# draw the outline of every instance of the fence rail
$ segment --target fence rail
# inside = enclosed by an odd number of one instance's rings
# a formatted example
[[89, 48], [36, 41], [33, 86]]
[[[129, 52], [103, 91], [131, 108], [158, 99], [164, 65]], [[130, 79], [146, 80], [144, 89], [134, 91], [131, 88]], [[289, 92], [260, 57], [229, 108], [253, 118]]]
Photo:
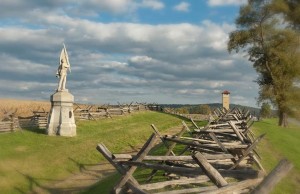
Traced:
[[47, 116], [40, 116], [32, 115], [34, 116], [24, 117], [13, 117], [8, 121], [0, 121], [0, 133], [5, 132], [11, 132], [15, 131], [19, 129], [30, 128], [35, 128], [46, 129], [48, 118]]
[[74, 111], [75, 119], [80, 120], [94, 120], [104, 118], [111, 118], [114, 116], [120, 116], [129, 114], [134, 112], [146, 110], [149, 110], [148, 105], [144, 104], [134, 104], [130, 103], [132, 104], [106, 105], [101, 106], [93, 105], [84, 105], [74, 104]]
[[[226, 110], [219, 109], [214, 111], [215, 115], [210, 117], [208, 124], [204, 127], [200, 127], [191, 119], [193, 126], [192, 128], [188, 127], [185, 122], [182, 122], [183, 126], [179, 133], [172, 135], [162, 135], [153, 123], [151, 126], [154, 132], [138, 153], [133, 155], [121, 153], [121, 154], [112, 153], [103, 143], [98, 144], [97, 149], [116, 169], [121, 174], [120, 179], [112, 189], [112, 193], [125, 193], [129, 192], [138, 193], [148, 193], [148, 192], [160, 194], [181, 193], [232, 193], [233, 191], [239, 193], [247, 193], [252, 190], [262, 181], [265, 174], [265, 170], [260, 162], [261, 157], [256, 148], [265, 134], [255, 137], [250, 128], [254, 122], [248, 110], [243, 111], [238, 109]], [[147, 181], [140, 181], [133, 173], [138, 169], [145, 169], [143, 176], [145, 176]], [[155, 189], [161, 189], [168, 186], [167, 190], [161, 191]], [[272, 180], [262, 185], [270, 185], [269, 182], [276, 182]], [[158, 142], [162, 149], [158, 152]], [[270, 174], [272, 178], [278, 176]], [[178, 187], [178, 185], [186, 185], [183, 187]], [[150, 152], [155, 149], [157, 152]], [[142, 174], [142, 170], [138, 173]]]
[[[102, 106], [90, 105], [79, 105], [75, 103], [74, 106], [74, 114], [76, 120], [94, 120], [102, 118], [111, 118], [114, 116], [120, 116], [128, 114], [135, 112], [149, 109], [146, 104], [142, 104], [138, 103], [134, 104], [133, 103], [129, 104], [109, 105]], [[33, 115], [25, 117], [19, 116], [15, 116], [16, 111], [9, 111], [5, 110], [5, 115], [2, 122], [0, 119], [0, 133], [5, 132], [12, 132], [18, 129], [24, 129], [28, 128], [29, 129], [33, 128], [46, 129], [47, 127], [49, 111], [48, 111], [43, 108], [41, 110], [40, 108], [37, 110], [31, 110], [32, 114]]]
[[46, 129], [48, 121], [48, 117], [46, 116], [33, 116], [29, 117], [18, 117], [19, 126], [21, 129], [26, 128], [35, 128]]
[[14, 123], [11, 121], [3, 121], [5, 122], [0, 122], [0, 132], [9, 132], [14, 130]]

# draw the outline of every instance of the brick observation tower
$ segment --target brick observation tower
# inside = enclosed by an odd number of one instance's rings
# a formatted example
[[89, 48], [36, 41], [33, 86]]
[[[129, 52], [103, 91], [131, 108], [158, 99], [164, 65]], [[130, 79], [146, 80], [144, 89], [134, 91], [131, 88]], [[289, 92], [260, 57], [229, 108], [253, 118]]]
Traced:
[[226, 90], [222, 92], [222, 102], [223, 108], [226, 108], [224, 109], [229, 110], [230, 100], [230, 92]]

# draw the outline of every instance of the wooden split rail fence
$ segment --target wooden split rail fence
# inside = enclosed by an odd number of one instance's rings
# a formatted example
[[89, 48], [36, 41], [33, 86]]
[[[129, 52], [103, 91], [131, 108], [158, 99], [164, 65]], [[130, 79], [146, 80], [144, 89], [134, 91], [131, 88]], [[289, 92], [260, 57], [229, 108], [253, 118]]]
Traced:
[[18, 127], [18, 123], [14, 116], [13, 116], [16, 112], [18, 110], [10, 110], [2, 109], [3, 118], [0, 122], [0, 133], [10, 132], [15, 131]]
[[166, 113], [179, 116], [187, 119], [191, 119], [195, 121], [204, 121], [208, 119], [209, 115], [203, 114], [184, 114], [177, 112], [172, 109], [168, 108], [164, 108], [162, 111]]
[[14, 118], [13, 120], [3, 121], [0, 122], [0, 133], [6, 132], [10, 132], [15, 131], [18, 127], [18, 123]]
[[[91, 105], [82, 105], [74, 104], [74, 110], [75, 118], [79, 120], [95, 120], [100, 118], [107, 117], [112, 118], [112, 116], [129, 114], [133, 112], [140, 111], [148, 109], [146, 104], [136, 103], [137, 104], [130, 103], [132, 104], [125, 104], [121, 105], [119, 102], [119, 105], [109, 105], [100, 107]], [[12, 110], [6, 111], [8, 110], [3, 110], [3, 116], [2, 122], [0, 119], [0, 132], [10, 132], [15, 131], [18, 129], [29, 128], [33, 128], [46, 129], [48, 121], [49, 112], [42, 108], [42, 109], [38, 108], [38, 110], [31, 110], [33, 115], [24, 117], [25, 116], [15, 116], [17, 109], [13, 111]]]
[[[162, 194], [185, 193], [242, 193], [251, 191], [262, 181], [265, 171], [260, 161], [261, 156], [257, 152], [256, 147], [264, 136], [255, 137], [251, 129], [253, 123], [247, 111], [242, 111], [238, 109], [234, 109], [230, 111], [217, 110], [215, 118], [211, 118], [207, 125], [203, 127], [198, 127], [196, 123], [192, 120], [193, 126], [192, 130], [183, 122], [182, 130], [177, 135], [162, 135], [154, 125], [151, 126], [154, 132], [137, 154], [133, 155], [127, 154], [114, 154], [102, 143], [97, 145], [97, 149], [115, 168], [121, 175], [121, 177], [112, 190], [115, 193], [125, 193], [129, 192], [138, 193], [157, 193]], [[143, 178], [137, 179], [142, 175]], [[141, 169], [147, 169], [145, 172]], [[256, 168], [252, 167], [256, 164]]]
[[94, 120], [102, 118], [111, 118], [114, 116], [119, 116], [129, 114], [133, 112], [145, 110], [147, 109], [147, 105], [138, 103], [134, 104], [133, 103], [129, 104], [122, 104], [122, 106], [119, 102], [119, 105], [108, 105], [100, 106], [90, 105], [86, 106], [77, 104], [74, 104], [75, 108], [74, 109], [75, 118], [81, 120]]
[[13, 115], [15, 114], [9, 114], [11, 115], [5, 117], [1, 122], [0, 120], [0, 132], [10, 132], [18, 130], [16, 129], [33, 128], [46, 129], [47, 124], [48, 120], [48, 112], [44, 111], [46, 110], [39, 111], [32, 111], [33, 115], [28, 117], [23, 117], [19, 116], [17, 117]]
[[24, 117], [18, 117], [18, 120], [19, 126], [21, 129], [26, 128], [33, 128], [46, 129], [48, 121], [48, 116], [44, 116], [32, 115], [34, 116]]

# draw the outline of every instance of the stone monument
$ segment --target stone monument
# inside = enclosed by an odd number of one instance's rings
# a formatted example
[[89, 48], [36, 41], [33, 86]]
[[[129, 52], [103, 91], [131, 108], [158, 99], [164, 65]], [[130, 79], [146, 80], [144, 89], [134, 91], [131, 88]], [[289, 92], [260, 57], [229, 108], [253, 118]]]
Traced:
[[55, 93], [50, 97], [51, 105], [51, 109], [48, 120], [47, 131], [47, 135], [56, 135], [72, 137], [72, 136], [76, 136], [76, 128], [74, 116], [73, 112], [73, 108], [74, 96], [66, 89], [67, 71], [71, 72], [69, 60], [67, 52], [65, 45], [64, 44], [61, 52], [59, 62], [59, 66], [56, 75], [59, 78], [58, 87]]

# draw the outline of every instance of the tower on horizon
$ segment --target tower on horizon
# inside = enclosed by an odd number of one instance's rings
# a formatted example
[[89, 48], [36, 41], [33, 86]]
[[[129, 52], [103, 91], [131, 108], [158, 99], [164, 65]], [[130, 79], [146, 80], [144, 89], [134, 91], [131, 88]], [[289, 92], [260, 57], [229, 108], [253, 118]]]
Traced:
[[230, 100], [230, 92], [226, 90], [225, 89], [222, 93], [222, 102], [223, 108], [226, 108], [224, 109], [229, 110]]

